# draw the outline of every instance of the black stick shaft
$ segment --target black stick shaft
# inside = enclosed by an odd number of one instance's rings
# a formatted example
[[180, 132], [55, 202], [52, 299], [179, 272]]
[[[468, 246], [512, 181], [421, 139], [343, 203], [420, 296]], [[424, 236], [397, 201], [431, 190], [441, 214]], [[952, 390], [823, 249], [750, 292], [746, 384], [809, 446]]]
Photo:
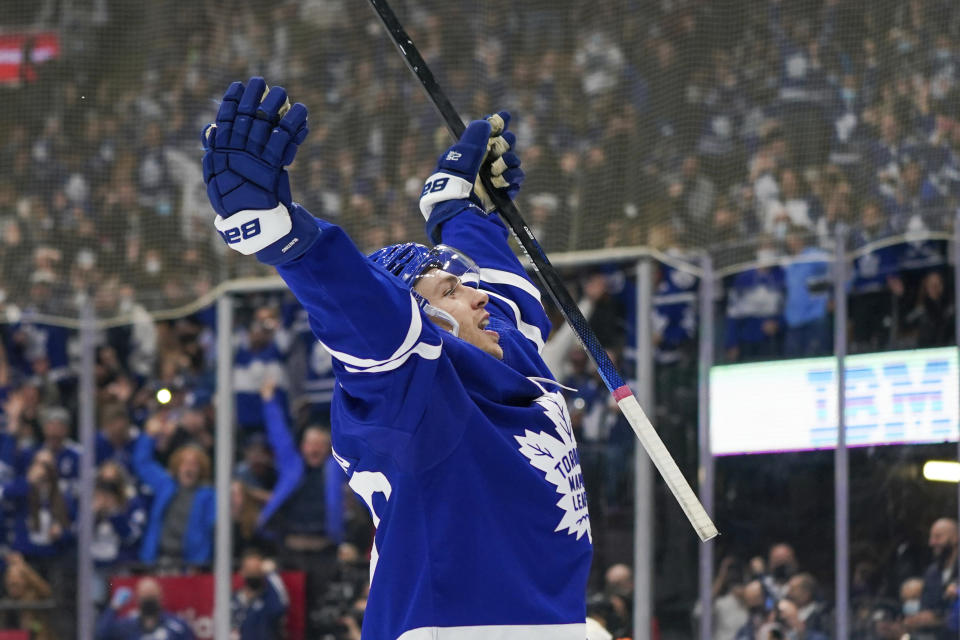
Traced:
[[[550, 261], [512, 201], [491, 184], [490, 177], [481, 172], [481, 180], [498, 211], [510, 227], [524, 251], [530, 259], [541, 282], [597, 366], [598, 370], [608, 389], [612, 392], [624, 386], [624, 382]], [[455, 138], [459, 138], [465, 129], [464, 122], [439, 85], [411, 39], [402, 26], [386, 0], [369, 0], [410, 69], [414, 73]]]

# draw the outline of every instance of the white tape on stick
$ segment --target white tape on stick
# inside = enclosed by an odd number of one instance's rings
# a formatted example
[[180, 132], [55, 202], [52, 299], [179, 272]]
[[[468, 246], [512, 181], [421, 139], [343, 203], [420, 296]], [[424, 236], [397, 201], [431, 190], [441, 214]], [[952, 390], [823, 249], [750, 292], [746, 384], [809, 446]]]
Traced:
[[618, 405], [646, 451], [691, 523], [700, 538], [704, 542], [718, 535], [718, 530], [688, 483], [634, 396], [630, 394], [617, 400]]

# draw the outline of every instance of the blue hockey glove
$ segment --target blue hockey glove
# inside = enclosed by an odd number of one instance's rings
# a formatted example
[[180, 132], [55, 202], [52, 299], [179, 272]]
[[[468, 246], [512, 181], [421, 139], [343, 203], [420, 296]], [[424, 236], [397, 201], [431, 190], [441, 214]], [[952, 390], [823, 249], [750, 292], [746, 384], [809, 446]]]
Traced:
[[511, 150], [517, 139], [512, 132], [506, 131], [510, 118], [509, 112], [501, 112], [482, 120], [473, 121], [468, 126], [457, 143], [444, 152], [439, 158], [436, 171], [427, 180], [421, 193], [420, 208], [427, 222], [427, 233], [435, 242], [439, 242], [439, 231], [442, 224], [462, 211], [468, 203], [475, 205], [488, 213], [495, 208], [479, 178], [480, 171], [489, 174], [495, 187], [512, 200], [515, 196], [525, 177], [516, 154]]
[[232, 83], [223, 97], [215, 124], [207, 125], [201, 137], [204, 150], [203, 173], [210, 201], [217, 214], [215, 226], [227, 245], [245, 255], [256, 254], [261, 261], [270, 264], [281, 264], [300, 256], [319, 234], [315, 221], [307, 211], [292, 201], [288, 174], [285, 167], [292, 163], [298, 148], [308, 134], [306, 107], [299, 103], [290, 106], [285, 89], [278, 87], [268, 88], [263, 78], [253, 77], [246, 86], [239, 82]]
[[427, 179], [421, 193], [420, 202], [421, 212], [428, 221], [435, 206], [442, 202], [467, 199], [471, 196], [477, 176], [486, 155], [492, 127], [487, 120], [475, 120], [468, 125], [458, 141], [440, 156], [435, 172]]

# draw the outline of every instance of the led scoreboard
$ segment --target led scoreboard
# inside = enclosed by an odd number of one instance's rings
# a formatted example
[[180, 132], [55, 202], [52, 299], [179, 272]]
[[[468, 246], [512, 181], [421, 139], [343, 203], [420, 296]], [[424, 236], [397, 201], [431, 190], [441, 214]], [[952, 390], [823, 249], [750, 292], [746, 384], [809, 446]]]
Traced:
[[[833, 356], [792, 360], [717, 366], [710, 372], [710, 441], [712, 453], [717, 455], [834, 448], [837, 442], [837, 366]], [[960, 391], [956, 347], [941, 348], [853, 355], [845, 359], [846, 439], [849, 446], [957, 441]]]

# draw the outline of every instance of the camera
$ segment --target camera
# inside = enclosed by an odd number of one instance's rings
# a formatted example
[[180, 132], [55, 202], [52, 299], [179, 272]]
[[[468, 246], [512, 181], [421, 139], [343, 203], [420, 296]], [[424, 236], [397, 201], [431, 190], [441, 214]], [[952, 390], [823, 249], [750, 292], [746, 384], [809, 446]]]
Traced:
[[341, 621], [343, 617], [352, 616], [360, 624], [361, 620], [357, 619], [362, 615], [353, 609], [353, 603], [360, 593], [355, 584], [349, 580], [330, 581], [318, 604], [310, 613], [311, 626], [321, 640], [333, 640], [346, 637], [346, 629]]

